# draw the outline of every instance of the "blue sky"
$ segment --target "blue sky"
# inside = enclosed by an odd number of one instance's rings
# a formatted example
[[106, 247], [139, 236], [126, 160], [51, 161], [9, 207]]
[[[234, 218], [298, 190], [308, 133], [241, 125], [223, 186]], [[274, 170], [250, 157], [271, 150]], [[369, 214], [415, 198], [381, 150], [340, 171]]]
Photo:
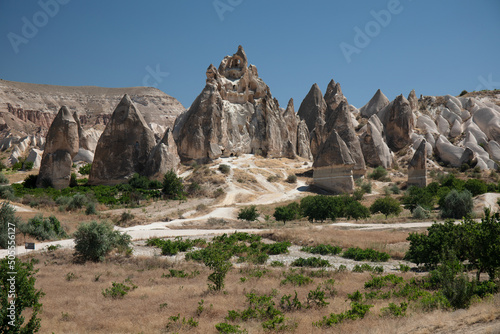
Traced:
[[217, 67], [224, 56], [236, 52], [238, 45], [243, 45], [250, 62], [257, 66], [260, 75], [269, 86], [274, 97], [285, 107], [289, 98], [294, 97], [296, 110], [314, 82], [324, 91], [331, 78], [339, 82], [349, 102], [359, 107], [365, 104], [379, 88], [391, 99], [402, 93], [406, 96], [414, 88], [417, 94], [432, 95], [458, 94], [463, 90], [500, 88], [500, 1], [441, 1], [413, 0], [352, 1], [170, 0], [166, 1], [90, 0], [48, 0], [34, 1], [0, 0], [0, 78], [7, 80], [60, 85], [90, 85], [110, 87], [155, 86], [180, 101], [188, 108], [205, 85], [205, 71], [212, 62]]

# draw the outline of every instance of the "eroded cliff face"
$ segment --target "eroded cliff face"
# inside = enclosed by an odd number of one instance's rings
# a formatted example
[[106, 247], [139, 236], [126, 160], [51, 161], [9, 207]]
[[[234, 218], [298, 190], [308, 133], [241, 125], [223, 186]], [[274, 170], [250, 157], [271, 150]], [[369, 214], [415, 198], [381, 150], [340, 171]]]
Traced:
[[[207, 68], [206, 77], [206, 86], [185, 114], [178, 118], [174, 131], [180, 157], [184, 162], [193, 160], [204, 161], [215, 159], [222, 156], [228, 156], [249, 153], [257, 153], [267, 157], [286, 157], [293, 158], [298, 155], [297, 132], [300, 121], [294, 113], [293, 104], [289, 106], [288, 111], [283, 110], [276, 99], [272, 97], [270, 89], [258, 75], [257, 68], [253, 65], [248, 66], [248, 59], [243, 49], [240, 45], [235, 55], [224, 57], [218, 69], [211, 65]], [[301, 147], [300, 154], [309, 154]]]
[[[8, 114], [12, 115], [21, 122], [27, 123], [36, 127], [44, 136], [61, 106], [65, 105], [70, 112], [78, 112], [80, 122], [85, 129], [101, 125], [101, 131], [109, 120], [115, 107], [120, 101], [124, 94], [128, 94], [133, 102], [140, 107], [146, 122], [153, 129], [158, 124], [162, 129], [157, 131], [162, 135], [167, 127], [173, 127], [176, 117], [185, 110], [181, 103], [172, 97], [155, 88], [147, 87], [111, 88], [88, 86], [75, 87], [34, 84], [0, 80], [0, 119], [5, 118]], [[5, 122], [0, 120], [0, 124]]]

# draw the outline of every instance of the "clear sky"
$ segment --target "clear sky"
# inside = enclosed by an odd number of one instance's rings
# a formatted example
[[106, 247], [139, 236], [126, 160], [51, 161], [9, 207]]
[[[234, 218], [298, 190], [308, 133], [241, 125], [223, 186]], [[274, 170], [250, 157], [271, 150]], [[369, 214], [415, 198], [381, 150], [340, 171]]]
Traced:
[[212, 62], [217, 67], [224, 56], [235, 53], [239, 44], [243, 45], [250, 62], [258, 67], [259, 74], [269, 86], [274, 97], [285, 107], [289, 98], [294, 97], [296, 110], [314, 82], [324, 91], [331, 78], [340, 83], [348, 101], [358, 107], [365, 105], [379, 87], [391, 100], [401, 93], [406, 96], [414, 88], [418, 95], [457, 95], [463, 90], [500, 89], [500, 0], [455, 1], [405, 0], [360, 1], [230, 0], [157, 0], [141, 1], [119, 0], [44, 0], [38, 1], [0, 0], [0, 78], [15, 81], [61, 85], [91, 85], [108, 87], [155, 86], [180, 101], [188, 108], [205, 85], [205, 71]]

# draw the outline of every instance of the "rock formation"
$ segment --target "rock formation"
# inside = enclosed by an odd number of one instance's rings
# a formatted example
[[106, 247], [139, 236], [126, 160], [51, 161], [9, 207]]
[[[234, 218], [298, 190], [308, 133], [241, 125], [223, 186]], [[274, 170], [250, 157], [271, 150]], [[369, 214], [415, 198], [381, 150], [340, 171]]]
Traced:
[[360, 140], [361, 147], [363, 154], [366, 163], [372, 167], [382, 166], [387, 169], [392, 167], [392, 154], [384, 139], [383, 132], [383, 125], [375, 114], [370, 117], [366, 126], [366, 131], [361, 135]]
[[[218, 158], [247, 153], [258, 153], [268, 157], [286, 157], [293, 158], [297, 154], [295, 134], [298, 128], [292, 129], [297, 122], [296, 118], [292, 117], [289, 111], [283, 115], [277, 100], [273, 98], [268, 87], [258, 75], [257, 68], [253, 65], [248, 66], [248, 59], [243, 49], [240, 45], [235, 55], [225, 57], [217, 70], [212, 64], [206, 71], [206, 86], [187, 111], [177, 119], [174, 132], [181, 160], [186, 162], [194, 160], [202, 162]], [[293, 124], [288, 124], [284, 116], [289, 120]]]
[[315, 82], [306, 96], [302, 102], [297, 113], [300, 118], [305, 121], [308, 128], [309, 132], [313, 131], [316, 125], [316, 122], [318, 118], [324, 119], [324, 115], [326, 110], [326, 103], [323, 97], [322, 93], [320, 89]]
[[56, 189], [66, 188], [69, 185], [71, 173], [71, 169], [73, 162], [73, 157], [77, 154], [79, 147], [78, 125], [72, 114], [64, 105], [59, 111], [51, 125], [47, 134], [47, 139], [41, 163], [39, 174], [37, 180], [37, 187], [52, 185]]
[[402, 95], [400, 95], [383, 110], [384, 114], [385, 122], [384, 121], [387, 144], [392, 151], [398, 151], [408, 145], [410, 139], [410, 135], [414, 127], [414, 120], [412, 111], [409, 101]]
[[171, 129], [168, 127], [162, 139], [153, 149], [148, 159], [146, 167], [145, 174], [149, 177], [155, 179], [161, 179], [164, 175], [166, 173], [172, 169], [176, 173], [180, 162], [180, 160], [177, 152], [177, 148], [173, 136]]
[[297, 155], [301, 157], [309, 160], [313, 160], [313, 156], [311, 151], [310, 142], [310, 134], [307, 126], [304, 120], [301, 120], [298, 125], [297, 132]]
[[354, 188], [353, 173], [355, 162], [351, 155], [347, 146], [335, 129], [333, 130], [325, 142], [321, 146], [313, 165], [314, 169], [313, 173], [314, 185], [335, 193], [352, 193]]
[[379, 88], [373, 97], [372, 97], [368, 103], [359, 109], [361, 116], [365, 118], [369, 118], [373, 115], [377, 114], [380, 111], [390, 103], [389, 99], [384, 95], [380, 89]]
[[412, 111], [414, 112], [418, 110], [418, 100], [414, 88], [409, 94], [407, 99], [410, 105]]
[[412, 158], [408, 164], [408, 179], [407, 183], [408, 187], [412, 186], [423, 187], [427, 187], [427, 179], [426, 156], [426, 141], [422, 140], [418, 148], [415, 152]]
[[142, 115], [131, 100], [127, 93], [122, 99], [114, 111], [110, 120], [100, 138], [97, 145], [94, 159], [89, 177], [89, 185], [112, 185], [124, 182], [135, 173], [143, 174], [150, 154], [156, 144], [153, 132], [149, 128]]

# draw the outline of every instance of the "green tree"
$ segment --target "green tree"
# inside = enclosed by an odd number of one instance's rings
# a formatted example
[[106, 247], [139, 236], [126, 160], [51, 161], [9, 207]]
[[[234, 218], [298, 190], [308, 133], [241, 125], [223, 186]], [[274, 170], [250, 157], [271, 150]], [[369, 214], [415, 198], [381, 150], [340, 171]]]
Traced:
[[418, 205], [425, 209], [430, 210], [432, 209], [434, 205], [435, 199], [432, 193], [427, 188], [423, 188], [412, 186], [406, 191], [406, 193], [401, 200], [404, 205], [405, 209], [409, 209], [412, 213]]
[[[1, 301], [0, 318], [0, 333], [12, 333], [29, 334], [38, 332], [41, 325], [41, 321], [38, 315], [43, 305], [39, 301], [44, 294], [41, 290], [35, 288], [35, 284], [36, 280], [35, 275], [37, 271], [33, 267], [33, 263], [24, 262], [18, 258], [9, 259], [5, 258], [0, 261], [0, 297]], [[9, 296], [11, 293], [12, 282], [14, 282], [15, 290], [15, 297]]]
[[343, 217], [345, 209], [346, 202], [349, 200], [349, 196], [332, 196], [318, 195], [316, 196], [308, 196], [302, 199], [300, 203], [300, 208], [304, 216], [308, 217], [309, 221], [318, 221], [322, 222], [329, 218], [333, 220], [339, 217]]
[[467, 190], [460, 192], [454, 189], [446, 195], [442, 204], [441, 209], [441, 216], [444, 218], [455, 218], [460, 219], [467, 216], [472, 212], [473, 204], [472, 197], [471, 193]]
[[208, 280], [213, 283], [208, 285], [210, 290], [219, 291], [224, 288], [224, 282], [226, 275], [232, 266], [231, 262], [229, 261], [232, 255], [231, 252], [225, 251], [222, 247], [213, 245], [206, 248], [203, 252], [202, 259], [205, 265], [214, 271], [208, 276]]
[[68, 236], [67, 235], [60, 223], [58, 219], [54, 216], [46, 217], [44, 219], [43, 215], [37, 215], [26, 223], [19, 225], [19, 231], [25, 235], [27, 234], [33, 236], [39, 241], [48, 240], [54, 240], [63, 238]]
[[368, 175], [369, 177], [370, 178], [376, 180], [380, 180], [386, 177], [388, 173], [386, 169], [382, 166], [379, 166], [375, 168], [372, 173]]
[[[487, 272], [490, 280], [494, 280], [497, 276], [497, 272], [500, 267], [500, 214], [498, 213], [491, 215], [489, 210], [485, 210], [485, 215], [478, 227], [478, 233], [476, 234], [477, 238], [475, 244], [475, 252], [473, 252], [474, 258], [473, 260], [477, 259], [479, 273], [483, 271]], [[479, 281], [479, 274], [478, 279]]]
[[285, 225], [287, 221], [291, 221], [300, 218], [300, 208], [298, 203], [294, 202], [292, 203], [291, 203], [286, 206], [280, 206], [275, 208], [275, 211], [273, 215], [276, 220], [278, 221], [282, 221]]
[[92, 167], [92, 165], [91, 163], [87, 163], [89, 164], [84, 165], [79, 168], [79, 173], [82, 175], [89, 175]]
[[240, 210], [238, 214], [238, 219], [242, 220], [251, 221], [255, 221], [259, 216], [259, 214], [257, 210], [255, 205], [251, 205], [251, 206], [240, 209]]
[[176, 173], [172, 170], [171, 170], [165, 174], [163, 180], [163, 187], [162, 189], [165, 196], [170, 199], [185, 199], [185, 194], [184, 190], [183, 181], [181, 177], [177, 177]]
[[402, 209], [399, 201], [389, 196], [387, 196], [382, 198], [378, 198], [370, 207], [370, 212], [373, 214], [380, 212], [386, 216], [386, 220], [389, 215], [393, 214], [397, 216], [401, 213]]
[[107, 254], [112, 250], [116, 248], [122, 251], [129, 249], [131, 238], [128, 234], [113, 230], [113, 226], [105, 222], [99, 223], [95, 221], [91, 221], [93, 222], [80, 224], [74, 235], [75, 245], [75, 254], [77, 258], [83, 261], [90, 261], [97, 262], [102, 261]]
[[484, 181], [476, 179], [468, 179], [465, 184], [464, 187], [466, 189], [471, 193], [473, 197], [482, 194], [486, 193], [488, 191], [488, 187], [486, 183]]
[[346, 206], [345, 211], [345, 215], [347, 218], [351, 218], [355, 219], [355, 220], [368, 218], [370, 216], [370, 212], [369, 209], [357, 201], [352, 201]]
[[21, 223], [20, 218], [15, 216], [15, 209], [7, 202], [3, 202], [0, 207], [0, 247], [7, 249], [9, 242], [9, 228], [14, 228], [14, 232]]

